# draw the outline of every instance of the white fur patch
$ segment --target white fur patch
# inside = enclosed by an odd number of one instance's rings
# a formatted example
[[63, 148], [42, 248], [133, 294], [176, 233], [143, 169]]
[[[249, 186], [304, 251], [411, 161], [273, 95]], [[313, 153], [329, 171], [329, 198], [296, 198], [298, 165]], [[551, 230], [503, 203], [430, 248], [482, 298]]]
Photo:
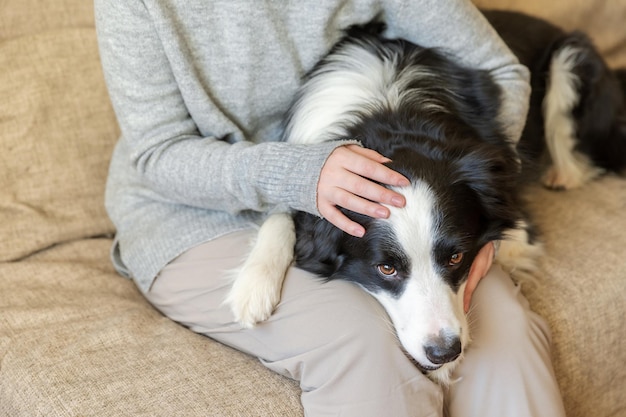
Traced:
[[[406, 84], [416, 79], [437, 76], [425, 67], [410, 67], [399, 72], [394, 58], [383, 58], [359, 45], [350, 43], [342, 46], [336, 53], [328, 57], [328, 61], [322, 70], [317, 71], [305, 85], [301, 97], [295, 104], [291, 119], [286, 128], [286, 135], [290, 142], [303, 144], [314, 143], [346, 137], [347, 133], [345, 127], [355, 123], [362, 117], [382, 108], [395, 109], [409, 95], [413, 96], [420, 93], [419, 89], [408, 90]], [[444, 111], [443, 107], [432, 97], [424, 96], [419, 98], [423, 108]]]
[[572, 111], [580, 99], [578, 91], [580, 80], [573, 72], [582, 52], [578, 49], [573, 47], [564, 47], [555, 54], [551, 62], [548, 88], [543, 105], [546, 141], [552, 164], [544, 176], [543, 181], [547, 187], [561, 189], [572, 189], [580, 186], [603, 172], [592, 164], [589, 158], [574, 149], [576, 144], [576, 127], [572, 115]]
[[[405, 196], [407, 202], [404, 208], [389, 207], [391, 212], [388, 222], [405, 254], [410, 258], [412, 268], [409, 280], [402, 294], [397, 298], [383, 291], [373, 294], [385, 308], [394, 324], [401, 343], [408, 353], [422, 365], [433, 366], [426, 356], [424, 348], [429, 338], [437, 337], [443, 333], [460, 337], [463, 350], [469, 342], [469, 330], [463, 307], [463, 299], [464, 285], [455, 293], [449, 285], [442, 279], [433, 256], [433, 248], [434, 238], [437, 234], [437, 219], [435, 197], [428, 185], [422, 182], [418, 182], [412, 186], [395, 189]], [[430, 373], [430, 377], [442, 384], [448, 384], [451, 372], [459, 361], [460, 358]]]

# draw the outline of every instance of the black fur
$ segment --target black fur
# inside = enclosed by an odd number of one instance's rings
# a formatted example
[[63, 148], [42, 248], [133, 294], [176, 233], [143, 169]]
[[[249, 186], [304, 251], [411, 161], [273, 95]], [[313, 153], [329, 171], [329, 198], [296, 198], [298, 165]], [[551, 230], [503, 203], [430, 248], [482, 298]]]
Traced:
[[[620, 172], [626, 168], [626, 112], [624, 102], [626, 70], [610, 71], [587, 36], [578, 32], [569, 34], [545, 21], [514, 12], [485, 11], [485, 15], [525, 66], [530, 69], [532, 93], [528, 118], [517, 150], [524, 166], [520, 175], [517, 159], [496, 121], [499, 104], [499, 89], [486, 72], [462, 67], [439, 50], [422, 48], [402, 40], [388, 40], [381, 36], [385, 25], [377, 23], [349, 28], [346, 36], [330, 53], [346, 42], [358, 42], [380, 56], [398, 55], [399, 66], [424, 66], [441, 75], [442, 82], [432, 83], [419, 78], [407, 87], [436, 98], [447, 112], [431, 112], [418, 99], [405, 101], [396, 111], [382, 107], [348, 127], [349, 136], [360, 140], [364, 146], [376, 150], [392, 159], [391, 167], [413, 180], [424, 180], [436, 192], [441, 229], [433, 256], [441, 266], [444, 278], [455, 290], [462, 283], [477, 252], [485, 243], [502, 238], [503, 233], [522, 219], [528, 221], [519, 195], [520, 189], [529, 178], [538, 177], [540, 160], [545, 156], [544, 123], [542, 104], [546, 92], [550, 62], [554, 53], [567, 45], [573, 45], [585, 52], [574, 70], [580, 79], [580, 100], [572, 115], [576, 123], [578, 139], [577, 150], [589, 156], [595, 164], [609, 171]], [[295, 215], [297, 235], [296, 264], [327, 279], [340, 278], [358, 282], [371, 291], [383, 289], [400, 294], [410, 264], [379, 221], [343, 210], [349, 217], [365, 226], [368, 233], [361, 239], [347, 235], [324, 220], [305, 213]], [[386, 263], [402, 267], [397, 279], [388, 282], [375, 273], [373, 266]], [[451, 253], [465, 252], [464, 261], [454, 269], [445, 266]], [[537, 232], [529, 226], [529, 239], [534, 241]]]
[[[418, 98], [431, 93], [445, 108], [447, 112], [432, 112], [418, 99], [409, 98], [395, 110], [380, 108], [348, 127], [348, 136], [360, 140], [364, 146], [377, 151], [393, 160], [391, 167], [414, 181], [421, 180], [428, 183], [437, 196], [440, 231], [433, 256], [440, 266], [443, 278], [456, 290], [467, 276], [471, 264], [479, 249], [489, 241], [500, 239], [504, 231], [511, 228], [523, 217], [518, 196], [518, 167], [515, 153], [495, 121], [499, 105], [499, 89], [486, 73], [461, 67], [448, 57], [435, 50], [425, 49], [401, 40], [385, 40], [378, 35], [379, 25], [351, 29], [344, 42], [359, 42], [381, 56], [399, 55], [400, 67], [423, 66], [443, 75], [438, 83], [418, 78], [407, 88], [419, 90]], [[341, 278], [357, 282], [372, 292], [382, 289], [395, 293], [400, 293], [411, 264], [390, 237], [390, 232], [380, 230], [384, 225], [373, 219], [347, 212], [348, 216], [365, 226], [367, 232], [364, 238], [356, 238], [344, 233], [326, 221], [306, 213], [298, 213], [295, 218], [297, 231], [296, 258], [297, 265], [328, 279]], [[399, 269], [398, 278], [391, 281], [381, 278], [374, 267], [379, 264], [390, 264]], [[459, 252], [465, 253], [463, 262], [453, 268], [448, 265], [450, 256]]]
[[483, 11], [486, 17], [522, 63], [530, 69], [532, 93], [530, 111], [520, 144], [520, 151], [532, 159], [537, 159], [545, 151], [544, 128], [544, 119], [541, 111], [547, 83], [550, 60], [554, 53], [565, 46], [575, 46], [583, 51], [578, 64], [574, 71], [580, 79], [580, 100], [572, 115], [576, 123], [578, 144], [577, 150], [590, 157], [594, 164], [610, 172], [621, 173], [626, 167], [626, 142], [625, 69], [614, 71], [609, 68], [600, 55], [587, 35], [580, 32], [566, 33], [561, 29], [543, 20], [517, 12], [501, 11]]

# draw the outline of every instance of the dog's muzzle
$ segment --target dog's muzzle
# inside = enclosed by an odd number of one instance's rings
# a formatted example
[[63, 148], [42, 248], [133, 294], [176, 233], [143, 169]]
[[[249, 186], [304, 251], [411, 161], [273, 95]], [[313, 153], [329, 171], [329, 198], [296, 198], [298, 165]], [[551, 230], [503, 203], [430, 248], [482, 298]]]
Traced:
[[438, 336], [429, 339], [427, 343], [423, 347], [427, 358], [433, 365], [442, 365], [446, 363], [452, 362], [460, 356], [462, 351], [462, 346], [461, 341], [458, 335], [452, 335], [441, 332]]

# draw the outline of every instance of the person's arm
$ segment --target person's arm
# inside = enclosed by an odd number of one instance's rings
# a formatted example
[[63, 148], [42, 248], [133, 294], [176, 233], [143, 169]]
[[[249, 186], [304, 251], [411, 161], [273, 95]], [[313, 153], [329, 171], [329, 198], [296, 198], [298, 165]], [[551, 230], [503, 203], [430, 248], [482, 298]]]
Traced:
[[[337, 204], [360, 213], [377, 217], [388, 217], [388, 209], [375, 202], [397, 205], [398, 194], [364, 178], [397, 185], [405, 179], [374, 158], [354, 165], [344, 164], [338, 156], [347, 152], [335, 152], [336, 148], [356, 141], [338, 141], [309, 145], [296, 145], [275, 140], [259, 144], [244, 141], [231, 143], [212, 132], [200, 132], [188, 110], [160, 36], [164, 29], [156, 30], [154, 22], [142, 1], [95, 0], [95, 9], [100, 54], [108, 88], [126, 146], [130, 149], [130, 161], [142, 183], [172, 202], [235, 213], [244, 210], [296, 209], [323, 216], [346, 232], [361, 235], [363, 228], [349, 221], [333, 207]], [[237, 131], [236, 122], [223, 112], [217, 103], [209, 103], [212, 111], [204, 115], [219, 132]]]
[[526, 119], [530, 89], [529, 81], [530, 77], [528, 69], [520, 63], [477, 8], [468, 0], [428, 0], [410, 1], [386, 2], [385, 14], [391, 34], [408, 40], [423, 46], [440, 48], [456, 57], [463, 65], [489, 71], [502, 90], [502, 102], [499, 119], [509, 139], [515, 142], [519, 140]]
[[[99, 45], [102, 63], [110, 95], [126, 145], [131, 149], [131, 161], [142, 181], [168, 199], [182, 204], [235, 212], [248, 209], [267, 210], [273, 205], [281, 205], [316, 213], [316, 193], [317, 177], [329, 154], [339, 143], [326, 143], [314, 146], [299, 146], [278, 142], [271, 142], [255, 145], [249, 142], [230, 143], [211, 132], [201, 133], [189, 113], [151, 17], [141, 1], [96, 0], [95, 6]], [[214, 105], [214, 114], [207, 115], [221, 131], [236, 130], [234, 123]]]

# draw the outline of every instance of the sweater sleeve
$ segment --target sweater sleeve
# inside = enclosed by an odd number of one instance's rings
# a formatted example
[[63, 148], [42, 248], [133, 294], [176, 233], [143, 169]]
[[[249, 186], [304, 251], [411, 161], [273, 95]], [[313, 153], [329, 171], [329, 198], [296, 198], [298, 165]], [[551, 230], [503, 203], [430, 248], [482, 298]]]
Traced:
[[529, 103], [530, 89], [529, 81], [530, 74], [527, 68], [521, 64], [481, 13], [469, 0], [426, 0], [414, 1], [405, 0], [386, 3], [385, 15], [391, 34], [424, 46], [441, 48], [460, 60], [463, 65], [488, 71], [502, 91], [499, 119], [509, 140], [518, 142], [525, 123]]
[[[257, 145], [243, 139], [232, 144], [228, 134], [219, 136], [211, 132], [200, 132], [189, 111], [182, 93], [163, 44], [163, 32], [177, 29], [158, 27], [147, 2], [136, 0], [95, 0], [96, 23], [101, 59], [109, 94], [119, 122], [127, 158], [139, 183], [162, 196], [163, 200], [203, 208], [221, 210], [236, 213], [245, 210], [267, 211], [276, 208], [291, 208], [317, 214], [316, 191], [320, 171], [330, 152], [345, 142], [325, 143], [314, 145], [297, 145], [281, 142], [275, 137]], [[209, 103], [210, 114], [217, 132], [236, 132], [240, 127], [215, 103]]]

